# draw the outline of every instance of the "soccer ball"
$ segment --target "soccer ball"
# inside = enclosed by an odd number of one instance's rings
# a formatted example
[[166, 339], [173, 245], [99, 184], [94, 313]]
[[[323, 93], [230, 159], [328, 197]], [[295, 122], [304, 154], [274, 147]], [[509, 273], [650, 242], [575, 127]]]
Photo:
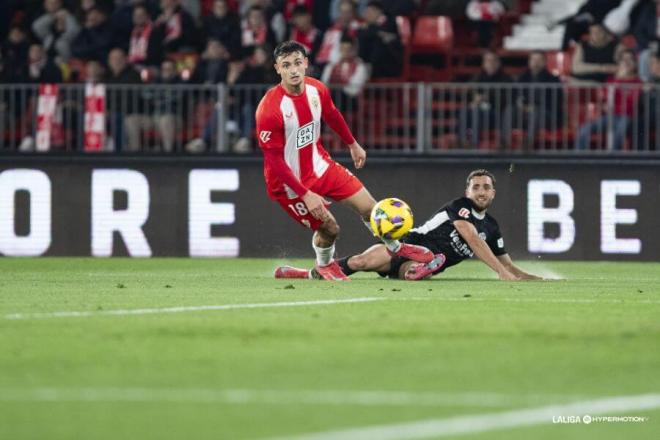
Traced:
[[372, 210], [370, 218], [370, 224], [373, 232], [377, 237], [394, 240], [403, 237], [413, 227], [413, 215], [409, 206], [402, 200], [395, 198], [387, 198], [378, 202]]

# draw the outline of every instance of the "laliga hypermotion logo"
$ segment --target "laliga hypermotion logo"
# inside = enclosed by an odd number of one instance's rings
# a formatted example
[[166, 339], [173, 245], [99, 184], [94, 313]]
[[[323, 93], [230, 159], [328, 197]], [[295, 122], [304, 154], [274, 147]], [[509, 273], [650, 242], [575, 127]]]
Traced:
[[265, 130], [260, 132], [259, 136], [262, 141], [262, 142], [267, 143], [270, 139], [272, 132], [270, 131], [265, 131]]

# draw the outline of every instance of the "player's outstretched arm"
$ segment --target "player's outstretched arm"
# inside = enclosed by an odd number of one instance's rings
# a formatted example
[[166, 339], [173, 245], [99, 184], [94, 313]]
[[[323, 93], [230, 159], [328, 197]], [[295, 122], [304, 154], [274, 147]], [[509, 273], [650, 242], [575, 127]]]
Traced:
[[498, 274], [500, 280], [507, 280], [511, 281], [520, 279], [520, 278], [508, 270], [493, 253], [484, 240], [480, 238], [474, 225], [467, 221], [461, 220], [456, 220], [454, 223], [455, 228], [470, 247], [477, 257], [494, 271]]
[[504, 254], [497, 257], [504, 266], [512, 273], [516, 276], [523, 280], [543, 280], [543, 278], [539, 276], [529, 273], [523, 270], [514, 264], [512, 260], [508, 254]]

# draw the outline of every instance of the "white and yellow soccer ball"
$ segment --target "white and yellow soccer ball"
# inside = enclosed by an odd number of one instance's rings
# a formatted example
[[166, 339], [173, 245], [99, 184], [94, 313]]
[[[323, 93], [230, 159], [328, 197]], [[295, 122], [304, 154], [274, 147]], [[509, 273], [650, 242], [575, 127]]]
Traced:
[[413, 216], [412, 211], [408, 205], [403, 201], [397, 198], [387, 198], [378, 202], [372, 210], [370, 218], [370, 223], [373, 233], [378, 237], [392, 240], [401, 238], [409, 232], [413, 225]]

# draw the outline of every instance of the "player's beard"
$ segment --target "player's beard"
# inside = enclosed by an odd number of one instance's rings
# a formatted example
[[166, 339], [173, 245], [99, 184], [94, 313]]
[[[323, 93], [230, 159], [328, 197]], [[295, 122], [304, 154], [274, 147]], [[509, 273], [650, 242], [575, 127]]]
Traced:
[[493, 199], [487, 199], [483, 200], [483, 201], [477, 198], [473, 199], [473, 202], [478, 210], [478, 211], [483, 212], [487, 210], [491, 205], [493, 201]]

